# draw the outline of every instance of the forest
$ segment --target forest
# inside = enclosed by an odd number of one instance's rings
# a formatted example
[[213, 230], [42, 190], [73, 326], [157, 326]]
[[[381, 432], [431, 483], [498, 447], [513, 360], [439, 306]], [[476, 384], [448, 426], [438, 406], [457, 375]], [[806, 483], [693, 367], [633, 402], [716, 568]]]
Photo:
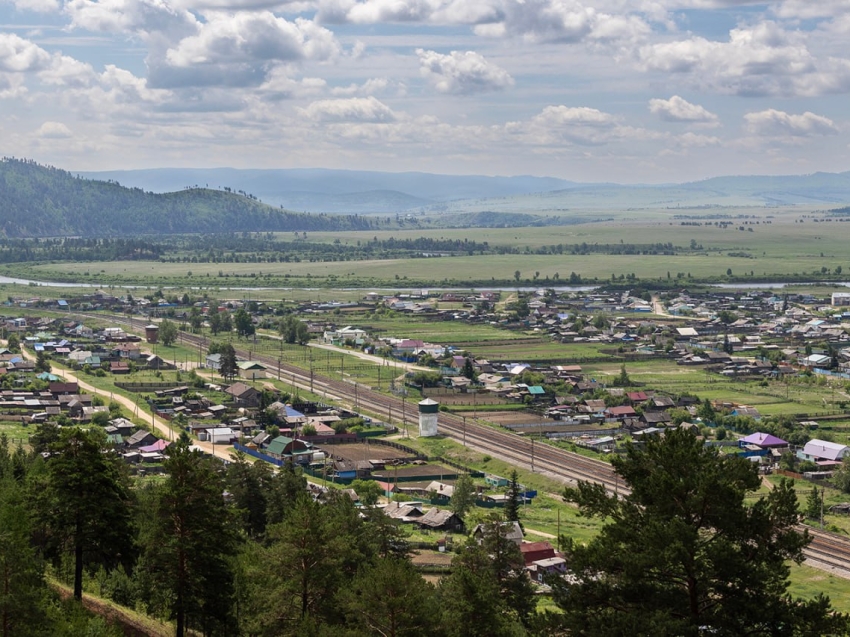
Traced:
[[[508, 538], [502, 515], [490, 516], [480, 537], [457, 545], [450, 572], [435, 584], [425, 580], [410, 560], [412, 548], [399, 524], [371, 505], [358, 509], [345, 492], [331, 490], [315, 497], [300, 472], [289, 463], [278, 470], [238, 455], [227, 465], [192, 448], [185, 433], [166, 450], [165, 475], [157, 479], [131, 478], [119, 457], [108, 448], [103, 430], [41, 425], [31, 439], [32, 451], [14, 449], [0, 436], [0, 523], [0, 634], [7, 635], [73, 635], [73, 603], [62, 606], [51, 592], [50, 582], [66, 582], [78, 600], [88, 590], [174, 624], [176, 635], [252, 635], [499, 637], [578, 635], [783, 635], [805, 637], [846, 634], [849, 617], [835, 612], [824, 595], [805, 601], [788, 595], [788, 562], [800, 562], [809, 537], [795, 528], [800, 515], [793, 487], [786, 481], [768, 495], [747, 503], [744, 496], [757, 490], [761, 481], [750, 463], [734, 456], [722, 456], [688, 431], [676, 430], [614, 459], [614, 466], [631, 490], [623, 497], [606, 494], [602, 486], [582, 482], [562, 494], [586, 515], [607, 519], [600, 534], [587, 545], [561, 538], [572, 577], [548, 579], [554, 605], [541, 611], [518, 546]], [[86, 626], [85, 634], [111, 636], [109, 625]]]
[[363, 230], [373, 227], [373, 220], [358, 216], [295, 213], [264, 204], [245, 194], [194, 187], [174, 193], [157, 194], [137, 188], [126, 188], [115, 182], [104, 182], [79, 178], [66, 171], [23, 160], [4, 158], [0, 163], [0, 237], [25, 237], [156, 235], [193, 232], [272, 231]]

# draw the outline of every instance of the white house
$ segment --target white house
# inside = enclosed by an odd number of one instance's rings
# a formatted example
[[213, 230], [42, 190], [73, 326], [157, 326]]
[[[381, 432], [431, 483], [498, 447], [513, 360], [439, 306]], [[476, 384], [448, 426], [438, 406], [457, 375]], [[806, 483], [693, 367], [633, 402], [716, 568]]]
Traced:
[[831, 302], [832, 306], [846, 306], [850, 305], [850, 293], [846, 292], [833, 292]]
[[213, 427], [206, 429], [207, 439], [214, 444], [230, 444], [232, 440], [238, 438], [238, 433], [233, 431], [230, 427]]
[[850, 454], [850, 447], [837, 443], [812, 438], [798, 454], [801, 459], [816, 462], [841, 462], [846, 455]]
[[365, 340], [369, 334], [364, 330], [350, 326], [345, 327], [334, 331], [325, 331], [323, 334], [323, 339], [325, 343], [330, 343], [341, 344], [350, 339], [350, 340], [355, 342]]

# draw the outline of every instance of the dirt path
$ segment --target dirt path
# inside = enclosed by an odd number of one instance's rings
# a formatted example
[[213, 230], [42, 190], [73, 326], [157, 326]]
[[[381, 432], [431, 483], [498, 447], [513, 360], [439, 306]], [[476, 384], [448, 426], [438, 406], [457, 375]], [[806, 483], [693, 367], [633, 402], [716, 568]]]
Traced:
[[673, 315], [669, 313], [665, 310], [663, 305], [660, 301], [659, 297], [656, 295], [651, 298], [653, 314], [669, 319], [678, 320], [686, 320], [704, 322], [710, 320], [703, 317], [689, 317]]
[[[135, 402], [122, 395], [99, 389], [80, 379], [78, 375], [64, 368], [55, 367], [51, 373], [61, 376], [68, 382], [77, 382], [80, 388], [91, 394], [96, 394], [108, 400], [114, 400], [136, 415], [142, 414], [146, 417], [150, 415], [150, 424], [168, 440], [175, 440], [178, 434], [167, 421], [152, 415], [146, 414], [141, 408], [139, 402]], [[232, 460], [230, 445], [214, 445], [208, 442], [193, 440], [193, 446], [200, 448], [205, 452], [226, 460]], [[31, 360], [36, 359], [27, 349], [22, 348], [22, 355]]]
[[[84, 593], [82, 603], [85, 609], [92, 613], [102, 617], [111, 623], [118, 624], [126, 637], [171, 637], [174, 633], [173, 628], [163, 625], [157, 626], [158, 622], [152, 619], [148, 622], [144, 622], [133, 616], [131, 612], [112, 602]], [[50, 581], [48, 585], [56, 591], [63, 600], [71, 597], [73, 593], [71, 588], [56, 581]]]

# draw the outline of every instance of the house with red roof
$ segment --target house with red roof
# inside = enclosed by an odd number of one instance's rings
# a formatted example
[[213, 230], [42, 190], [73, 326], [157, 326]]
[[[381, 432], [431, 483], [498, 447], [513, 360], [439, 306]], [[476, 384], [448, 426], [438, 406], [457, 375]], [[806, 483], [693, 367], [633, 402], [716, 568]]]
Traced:
[[556, 551], [548, 541], [540, 541], [536, 542], [524, 542], [518, 546], [523, 557], [526, 567], [530, 566], [535, 561], [556, 557]]
[[638, 416], [633, 407], [626, 405], [622, 406], [610, 407], [605, 410], [605, 413], [607, 417], [616, 419], [631, 418]]

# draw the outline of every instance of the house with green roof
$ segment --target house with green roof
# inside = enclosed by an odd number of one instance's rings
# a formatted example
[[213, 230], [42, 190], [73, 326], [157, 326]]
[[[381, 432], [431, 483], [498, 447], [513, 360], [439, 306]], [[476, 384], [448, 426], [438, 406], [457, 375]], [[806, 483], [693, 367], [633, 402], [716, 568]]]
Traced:
[[284, 436], [279, 436], [273, 439], [266, 449], [265, 453], [277, 459], [291, 459], [295, 462], [300, 463], [308, 463], [312, 460], [313, 450], [310, 444], [304, 440], [291, 438]]

